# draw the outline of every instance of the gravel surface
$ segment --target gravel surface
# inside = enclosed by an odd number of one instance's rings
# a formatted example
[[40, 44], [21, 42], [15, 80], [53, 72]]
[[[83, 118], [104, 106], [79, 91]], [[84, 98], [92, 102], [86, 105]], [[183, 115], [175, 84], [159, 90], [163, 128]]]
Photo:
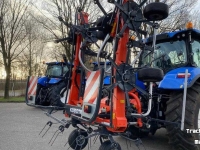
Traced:
[[[39, 135], [41, 130], [47, 122], [52, 119], [48, 118], [41, 109], [30, 107], [23, 103], [0, 103], [0, 150], [60, 150], [67, 149], [71, 150], [68, 144], [64, 147], [65, 144], [69, 135], [74, 128], [71, 127], [63, 132], [63, 134], [59, 134], [53, 145], [48, 144], [53, 135], [58, 128], [60, 124], [54, 124], [49, 130], [45, 136]], [[120, 143], [122, 150], [169, 150], [171, 149], [168, 144], [168, 140], [166, 136], [166, 129], [162, 129], [157, 131], [157, 132], [154, 136], [150, 135], [146, 138], [143, 138], [142, 140], [144, 147], [140, 146], [139, 149], [135, 146], [134, 142], [128, 142], [124, 139], [120, 137], [115, 137], [116, 141]], [[91, 139], [91, 150], [98, 150], [100, 144], [99, 140], [93, 145], [93, 139]], [[61, 111], [54, 113], [54, 115], [60, 119], [65, 118]], [[88, 146], [84, 149], [88, 150]]]

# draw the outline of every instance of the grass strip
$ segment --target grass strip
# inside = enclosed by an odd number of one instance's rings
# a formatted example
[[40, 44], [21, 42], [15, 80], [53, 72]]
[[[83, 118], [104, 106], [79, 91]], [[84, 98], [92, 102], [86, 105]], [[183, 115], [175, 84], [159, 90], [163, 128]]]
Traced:
[[8, 99], [4, 99], [4, 97], [0, 97], [0, 103], [5, 103], [9, 102], [18, 103], [25, 102], [25, 97], [9, 97]]

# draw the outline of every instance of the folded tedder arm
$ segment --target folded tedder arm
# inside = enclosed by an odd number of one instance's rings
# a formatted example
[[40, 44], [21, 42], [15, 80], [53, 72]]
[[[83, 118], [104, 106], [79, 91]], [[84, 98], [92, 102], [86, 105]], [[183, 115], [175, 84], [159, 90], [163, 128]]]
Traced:
[[[100, 141], [103, 136], [103, 139], [107, 138], [111, 141], [102, 143], [102, 147], [107, 144], [111, 146], [111, 148], [121, 149], [119, 144], [115, 142], [112, 136], [119, 135], [125, 133], [129, 125], [133, 125], [140, 129], [143, 125], [141, 118], [148, 116], [151, 110], [152, 90], [152, 82], [158, 82], [162, 77], [162, 71], [154, 69], [159, 75], [155, 78], [151, 76], [147, 79], [145, 75], [151, 71], [139, 68], [134, 68], [128, 63], [130, 51], [128, 49], [134, 46], [143, 49], [141, 50], [153, 51], [151, 47], [146, 46], [141, 41], [141, 35], [146, 33], [140, 29], [142, 22], [147, 22], [152, 25], [155, 23], [149, 23], [149, 21], [154, 21], [166, 18], [162, 13], [164, 11], [168, 14], [168, 10], [158, 10], [154, 7], [150, 6], [145, 12], [145, 15], [148, 20], [144, 20], [141, 8], [145, 1], [138, 5], [135, 1], [124, 0], [122, 4], [120, 1], [108, 1], [116, 6], [112, 13], [107, 14], [101, 5], [98, 0], [94, 1], [100, 8], [104, 14], [103, 18], [98, 19], [95, 26], [91, 26], [88, 22], [88, 14], [79, 10], [78, 15], [78, 25], [71, 25], [70, 28], [73, 28], [73, 33], [76, 38], [75, 46], [75, 50], [73, 58], [73, 66], [71, 77], [71, 84], [68, 102], [64, 109], [65, 117], [71, 117], [70, 121], [66, 123], [66, 129], [71, 124], [78, 129], [73, 131], [68, 141], [71, 148], [76, 149], [77, 147], [80, 149], [84, 148], [87, 144], [89, 138], [96, 135], [100, 135]], [[100, 57], [111, 61], [111, 84], [108, 86], [103, 84], [105, 71], [100, 65]], [[85, 66], [82, 57], [87, 54], [96, 55], [99, 70], [95, 71], [92, 71]], [[138, 96], [138, 91], [142, 93], [148, 100], [148, 109], [144, 116], [142, 114], [142, 104], [140, 99]], [[138, 86], [136, 84], [136, 73], [142, 81], [150, 83], [150, 91], [146, 91]], [[114, 41], [113, 52], [109, 53], [104, 50], [106, 43]], [[90, 44], [95, 44], [99, 49], [97, 53], [95, 53], [87, 49]], [[134, 31], [138, 38], [139, 41], [131, 40], [130, 35], [130, 30]], [[93, 130], [90, 126], [93, 125], [97, 125], [98, 130]], [[96, 42], [99, 40], [103, 40], [101, 47]], [[79, 128], [78, 125], [84, 127], [87, 131]], [[159, 18], [156, 18], [156, 13], [160, 13]], [[80, 90], [84, 91], [83, 97], [80, 93]], [[158, 4], [164, 6], [166, 4], [160, 3]], [[80, 67], [82, 74], [78, 71]], [[84, 83], [84, 90], [81, 88]], [[63, 120], [60, 124], [65, 124]], [[155, 11], [150, 10], [152, 9], [156, 9]], [[82, 138], [82, 144], [80, 144], [81, 140]], [[49, 113], [48, 116], [52, 117]]]

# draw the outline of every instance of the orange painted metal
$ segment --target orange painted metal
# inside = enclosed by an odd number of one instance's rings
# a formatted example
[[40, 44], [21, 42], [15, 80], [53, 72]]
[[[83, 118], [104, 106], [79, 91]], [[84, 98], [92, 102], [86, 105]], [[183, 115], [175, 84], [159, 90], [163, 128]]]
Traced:
[[76, 84], [80, 85], [81, 81], [80, 80], [80, 74], [77, 74], [77, 68], [78, 68], [80, 64], [78, 56], [80, 48], [81, 41], [82, 39], [81, 35], [78, 35], [77, 38], [76, 46], [76, 50], [74, 62], [74, 66], [72, 71], [71, 84], [70, 91], [69, 95], [68, 104], [73, 105], [77, 105], [79, 101], [79, 90], [77, 86], [76, 85]]
[[[77, 35], [76, 44], [74, 63], [74, 66], [72, 72], [71, 81], [71, 85], [69, 95], [68, 104], [73, 105], [82, 104], [82, 97], [79, 97], [79, 88], [81, 84], [81, 79], [80, 74], [77, 74], [77, 70], [80, 65], [79, 56], [78, 58], [79, 54], [80, 48], [82, 40], [82, 38], [81, 34], [79, 34]], [[81, 12], [83, 17], [84, 21], [83, 21], [79, 12], [78, 17], [78, 19], [80, 23], [80, 24], [87, 23], [88, 23], [88, 14], [83, 12]], [[68, 114], [65, 114], [66, 117], [68, 117]], [[76, 86], [78, 85], [79, 87]]]
[[[126, 129], [127, 125], [127, 120], [125, 114], [126, 110], [125, 109], [125, 95], [124, 91], [123, 91], [118, 87], [117, 86], [114, 90], [113, 97], [113, 116], [115, 116], [111, 119], [113, 119], [113, 127], [116, 128], [121, 128]], [[124, 33], [122, 39], [121, 37], [118, 44], [118, 48], [116, 54], [116, 58], [115, 62], [118, 66], [119, 65], [124, 62], [126, 62], [127, 50], [127, 49], [126, 45], [129, 39], [129, 29], [127, 28]], [[121, 20], [120, 27], [121, 29], [124, 24], [123, 20]], [[114, 70], [114, 71], [116, 75], [116, 70]]]
[[[137, 94], [129, 92], [128, 94], [130, 95], [128, 96], [135, 99], [130, 99], [130, 103], [133, 104], [137, 111], [137, 113], [141, 114], [142, 112], [141, 102], [137, 95]], [[139, 127], [142, 127], [143, 126], [142, 119], [140, 118], [138, 118], [137, 121]]]
[[[112, 121], [112, 127], [106, 127], [108, 131], [115, 132], [124, 132], [126, 129], [128, 124], [126, 116], [126, 112], [125, 105], [126, 105], [125, 94], [119, 87], [115, 87], [114, 90], [112, 100], [113, 104], [113, 108]], [[82, 98], [83, 97], [79, 98], [79, 91], [75, 83], [75, 79], [77, 81], [78, 85], [81, 85], [80, 76], [81, 75], [76, 75], [76, 70], [77, 68], [80, 64], [78, 56], [82, 39], [81, 35], [77, 35], [76, 48], [75, 58], [74, 63], [74, 67], [72, 72], [71, 85], [69, 96], [68, 104], [75, 105], [83, 101]], [[128, 43], [129, 39], [129, 29], [127, 28], [123, 34], [123, 37], [119, 39], [118, 46], [116, 53], [116, 58], [115, 62], [118, 66], [119, 65], [126, 62], [127, 50], [128, 52], [126, 44]], [[132, 91], [130, 93], [129, 91], [129, 96], [134, 99], [130, 99], [130, 103], [134, 105], [138, 113], [141, 113], [141, 104], [137, 94]], [[116, 34], [116, 24], [118, 21], [118, 19], [120, 19], [120, 28], [121, 30], [125, 22], [121, 19], [123, 18], [118, 18], [118, 15], [116, 15], [115, 21], [113, 25], [113, 28], [110, 34], [113, 38]], [[101, 109], [105, 109], [107, 114], [109, 114], [111, 108], [110, 107], [106, 102], [107, 98], [103, 98], [101, 101], [101, 104], [99, 113], [101, 113]], [[97, 117], [94, 123], [105, 124], [110, 125], [110, 118], [103, 118]], [[88, 14], [82, 12], [82, 15], [85, 21], [80, 20], [81, 18], [80, 13], [78, 16], [79, 20], [81, 24], [86, 23], [88, 23]], [[139, 127], [142, 127], [142, 122], [141, 118], [138, 118], [137, 121]], [[116, 69], [114, 69], [114, 75], [116, 75]], [[128, 0], [124, 0], [125, 3]]]
[[81, 25], [85, 23], [88, 23], [88, 18], [89, 14], [85, 12], [81, 11], [78, 15], [78, 18], [79, 22]]

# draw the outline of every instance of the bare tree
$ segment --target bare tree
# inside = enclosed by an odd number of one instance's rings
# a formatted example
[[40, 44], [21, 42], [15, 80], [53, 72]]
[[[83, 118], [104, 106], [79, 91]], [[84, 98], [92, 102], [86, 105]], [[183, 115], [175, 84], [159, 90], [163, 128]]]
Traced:
[[[173, 31], [178, 29], [185, 28], [185, 24], [189, 21], [190, 21], [193, 14], [191, 14], [191, 12], [193, 9], [193, 8], [197, 2], [197, 0], [189, 0], [191, 1], [185, 0], [181, 0], [183, 1], [177, 0], [148, 0], [146, 4], [153, 2], [160, 2], [165, 3], [168, 5], [169, 9], [169, 16], [165, 19], [161, 21], [159, 21], [160, 26], [159, 31], [161, 33], [169, 31]], [[144, 0], [137, 0], [136, 2], [139, 4]], [[146, 30], [147, 30], [147, 26], [145, 25], [142, 27]], [[153, 32], [152, 28], [149, 28], [152, 30], [148, 33], [153, 34]]]
[[28, 20], [25, 25], [25, 27], [27, 38], [28, 45], [27, 50], [28, 48], [28, 55], [29, 53], [28, 58], [28, 62], [27, 62], [28, 64], [29, 76], [31, 76], [33, 71], [33, 58], [34, 60], [33, 56], [34, 50], [33, 43], [36, 39], [37, 38], [36, 33], [34, 30], [35, 23], [32, 19], [28, 19]]
[[[44, 30], [41, 25], [32, 18], [32, 15], [30, 15], [25, 24], [25, 32], [27, 36], [26, 40], [25, 41], [28, 45], [24, 52], [20, 55], [16, 61], [17, 63], [18, 61], [20, 66], [23, 62], [23, 67], [24, 65], [26, 69], [24, 70], [28, 76], [33, 76], [33, 75], [37, 76], [41, 75], [43, 71], [41, 70], [41, 66], [42, 60], [45, 56], [44, 55], [45, 44], [46, 46], [47, 44], [45, 41], [47, 37], [45, 33], [44, 34]], [[37, 16], [36, 13], [35, 16]], [[29, 13], [31, 13], [30, 11]]]
[[197, 2], [197, 0], [189, 0], [191, 1], [185, 0], [180, 1], [178, 0], [160, 0], [160, 1], [165, 3], [168, 4], [169, 8], [169, 17], [164, 20], [160, 22], [161, 28], [160, 27], [160, 32], [173, 31], [178, 29], [182, 29], [185, 28], [186, 23], [189, 21], [192, 16], [191, 12], [193, 8]]
[[[50, 0], [48, 1], [43, 1], [42, 6], [43, 11], [37, 7], [39, 6], [34, 5], [42, 15], [41, 17], [35, 18], [35, 19], [43, 25], [49, 32], [52, 35], [50, 40], [61, 38], [64, 38], [68, 36], [69, 28], [64, 25], [64, 24], [59, 22], [58, 20], [58, 16], [62, 16], [65, 22], [70, 23], [74, 23], [74, 17], [76, 13], [78, 8], [82, 9], [84, 12], [88, 12], [90, 15], [90, 21], [94, 20], [99, 16], [100, 12], [100, 11], [94, 3], [93, 0], [76, 0], [78, 1], [72, 0]], [[65, 53], [68, 59], [72, 58], [71, 57], [71, 49], [72, 49], [70, 44], [64, 41], [59, 44], [55, 47], [57, 49], [53, 51], [57, 53], [53, 56], [61, 55], [58, 53]], [[48, 12], [48, 14], [45, 13], [44, 10]]]
[[196, 28], [200, 29], [200, 20], [199, 13], [200, 13], [199, 9], [194, 9], [191, 13], [190, 20], [188, 21], [190, 21], [194, 24], [194, 28]]
[[27, 45], [22, 42], [26, 39], [26, 35], [24, 32], [24, 24], [26, 20], [27, 15], [26, 12], [28, 8], [28, 0], [1, 0], [0, 3], [0, 44], [1, 42], [0, 49], [0, 53], [2, 54], [3, 58], [3, 63], [7, 76], [6, 75], [6, 80], [4, 98], [8, 98], [9, 96], [9, 88], [11, 72], [11, 66], [13, 61], [24, 51], [27, 46]]

